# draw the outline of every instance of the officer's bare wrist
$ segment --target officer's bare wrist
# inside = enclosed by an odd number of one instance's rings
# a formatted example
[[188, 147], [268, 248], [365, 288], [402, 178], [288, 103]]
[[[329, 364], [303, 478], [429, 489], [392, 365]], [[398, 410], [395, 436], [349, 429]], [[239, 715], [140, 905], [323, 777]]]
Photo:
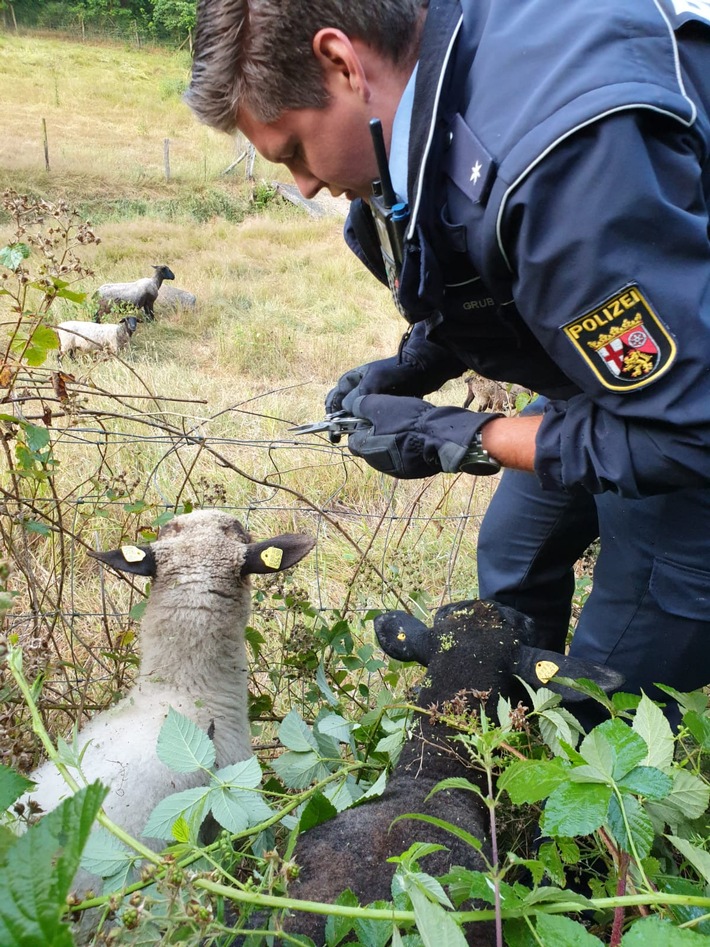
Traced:
[[538, 415], [529, 417], [496, 418], [485, 424], [481, 431], [482, 446], [490, 455], [504, 467], [532, 472], [534, 468], [535, 448], [535, 437], [542, 419]]

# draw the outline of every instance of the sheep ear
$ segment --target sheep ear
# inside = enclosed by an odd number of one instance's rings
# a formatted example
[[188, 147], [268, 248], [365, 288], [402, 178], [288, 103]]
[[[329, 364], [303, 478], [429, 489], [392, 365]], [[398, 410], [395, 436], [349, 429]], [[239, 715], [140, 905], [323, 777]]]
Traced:
[[246, 549], [246, 555], [241, 570], [241, 575], [256, 574], [264, 574], [282, 571], [297, 563], [310, 552], [315, 543], [315, 538], [302, 534], [284, 534], [262, 542], [247, 544]]
[[547, 650], [521, 645], [519, 651], [519, 660], [516, 670], [519, 676], [529, 684], [539, 687], [543, 685], [563, 696], [566, 702], [577, 702], [587, 699], [585, 695], [555, 682], [555, 677], [564, 677], [573, 679], [586, 678], [594, 682], [606, 693], [620, 689], [626, 679], [620, 674], [607, 666]]
[[104, 552], [88, 551], [90, 556], [119, 571], [149, 577], [156, 577], [156, 563], [154, 554], [150, 546], [134, 546], [126, 545], [119, 549]]
[[431, 628], [405, 611], [391, 611], [378, 616], [374, 622], [375, 631], [380, 645], [388, 656], [400, 661], [415, 661], [427, 667], [436, 649], [437, 638]]

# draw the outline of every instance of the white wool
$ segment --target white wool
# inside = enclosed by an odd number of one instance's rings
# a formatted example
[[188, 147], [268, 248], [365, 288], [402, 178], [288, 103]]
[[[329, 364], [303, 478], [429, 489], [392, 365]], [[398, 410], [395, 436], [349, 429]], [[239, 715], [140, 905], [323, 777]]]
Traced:
[[99, 324], [83, 321], [67, 321], [59, 324], [56, 328], [60, 345], [60, 356], [77, 352], [95, 352], [105, 349], [116, 355], [127, 346], [132, 334], [124, 322], [116, 324]]

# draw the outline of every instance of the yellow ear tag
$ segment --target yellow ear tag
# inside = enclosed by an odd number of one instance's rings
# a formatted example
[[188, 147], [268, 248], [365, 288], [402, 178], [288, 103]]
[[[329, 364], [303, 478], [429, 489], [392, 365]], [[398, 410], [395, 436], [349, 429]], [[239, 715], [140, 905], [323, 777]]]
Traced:
[[127, 562], [141, 562], [146, 556], [146, 552], [138, 547], [130, 545], [121, 547], [121, 552], [124, 558]]
[[405, 632], [400, 632], [397, 636], [398, 641], [402, 641], [406, 640], [407, 636]]
[[536, 673], [538, 678], [543, 684], [547, 684], [559, 671], [559, 666], [550, 661], [539, 661], [536, 665]]
[[260, 557], [266, 566], [273, 569], [279, 569], [283, 558], [283, 551], [281, 548], [272, 546], [265, 549], [260, 553]]

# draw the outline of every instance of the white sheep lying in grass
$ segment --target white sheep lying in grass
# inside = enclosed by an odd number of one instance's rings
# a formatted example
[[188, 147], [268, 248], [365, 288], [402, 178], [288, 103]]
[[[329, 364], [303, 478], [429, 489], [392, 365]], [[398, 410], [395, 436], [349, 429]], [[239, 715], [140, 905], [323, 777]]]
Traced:
[[59, 339], [59, 360], [67, 353], [74, 359], [76, 352], [85, 353], [93, 353], [105, 350], [117, 356], [128, 344], [137, 327], [137, 321], [134, 316], [124, 317], [118, 324], [99, 324], [83, 321], [64, 321], [55, 328]]
[[[177, 791], [208, 783], [205, 772], [177, 774], [164, 765], [156, 754], [157, 737], [171, 707], [209, 733], [214, 744], [218, 769], [252, 756], [248, 710], [248, 668], [244, 634], [251, 610], [251, 574], [278, 572], [296, 563], [311, 550], [315, 540], [306, 535], [288, 534], [254, 544], [237, 519], [219, 510], [203, 510], [176, 517], [161, 529], [158, 539], [149, 545], [92, 554], [115, 569], [152, 578], [151, 593], [141, 622], [140, 637], [142, 656], [137, 681], [116, 706], [95, 716], [78, 733], [79, 747], [86, 747], [81, 769], [88, 782], [98, 780], [111, 788], [103, 806], [108, 817], [139, 839], [149, 815], [160, 800]], [[34, 800], [47, 812], [71, 792], [50, 760], [29, 775], [37, 786], [22, 801]]]
[[124, 303], [144, 311], [147, 319], [154, 320], [154, 304], [164, 280], [174, 280], [175, 276], [171, 269], [165, 264], [153, 266], [155, 272], [153, 276], [142, 278], [132, 282], [120, 283], [109, 283], [101, 285], [96, 292], [97, 297], [101, 300], [97, 316], [97, 321], [103, 313], [110, 311], [112, 303]]

